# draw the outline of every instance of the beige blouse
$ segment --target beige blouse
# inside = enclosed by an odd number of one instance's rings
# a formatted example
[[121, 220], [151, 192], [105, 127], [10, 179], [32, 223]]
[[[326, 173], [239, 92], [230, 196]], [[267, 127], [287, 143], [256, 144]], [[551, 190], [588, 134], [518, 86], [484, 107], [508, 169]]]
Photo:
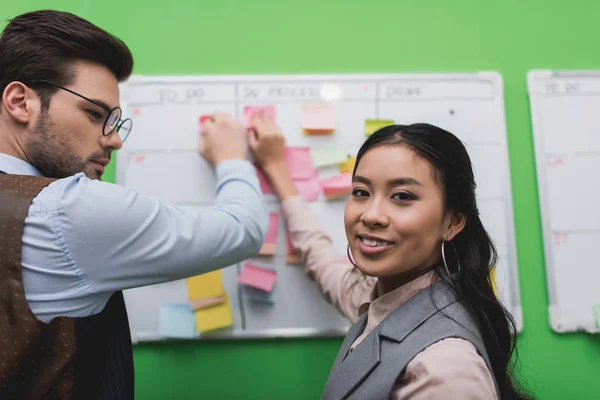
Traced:
[[[317, 284], [321, 291], [332, 304], [354, 324], [363, 312], [368, 312], [366, 327], [364, 333], [351, 346], [352, 350], [390, 313], [422, 289], [430, 285], [434, 279], [433, 271], [379, 297], [375, 289], [376, 278], [366, 277], [356, 270], [346, 258], [335, 251], [330, 237], [321, 229], [318, 219], [310, 210], [303, 197], [295, 196], [284, 201], [281, 205], [282, 214], [286, 221], [293, 245], [299, 250], [307, 275]], [[409, 362], [404, 373], [399, 376], [390, 396], [392, 400], [458, 399], [465, 400], [497, 400], [494, 382], [485, 362], [471, 343], [461, 339], [449, 338], [429, 346]]]

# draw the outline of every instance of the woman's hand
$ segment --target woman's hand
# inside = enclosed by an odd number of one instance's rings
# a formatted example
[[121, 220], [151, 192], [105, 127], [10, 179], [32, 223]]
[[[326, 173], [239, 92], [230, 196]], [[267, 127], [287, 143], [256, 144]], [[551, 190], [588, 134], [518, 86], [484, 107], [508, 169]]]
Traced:
[[280, 130], [272, 119], [257, 114], [251, 121], [253, 128], [249, 134], [249, 145], [255, 158], [259, 163], [262, 169], [267, 172], [272, 169], [285, 168], [285, 140]]
[[285, 160], [285, 141], [283, 135], [272, 119], [260, 115], [254, 117], [251, 122], [253, 127], [249, 133], [249, 146], [254, 156], [272, 184], [274, 190], [281, 202], [288, 198], [298, 194], [297, 190], [290, 176]]

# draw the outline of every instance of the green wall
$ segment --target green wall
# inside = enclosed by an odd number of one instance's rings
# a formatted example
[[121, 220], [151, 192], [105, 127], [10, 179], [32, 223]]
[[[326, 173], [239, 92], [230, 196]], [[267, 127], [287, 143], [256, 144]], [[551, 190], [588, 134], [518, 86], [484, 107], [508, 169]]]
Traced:
[[[600, 338], [583, 334], [557, 335], [550, 331], [547, 312], [547, 296], [529, 108], [526, 90], [526, 72], [535, 68], [572, 69], [600, 69], [600, 33], [598, 26], [600, 3], [592, 1], [524, 0], [481, 1], [461, 0], [320, 0], [291, 1], [275, 0], [236, 1], [230, 0], [161, 2], [153, 9], [150, 1], [80, 0], [26, 1], [10, 2], [2, 0], [0, 19], [5, 20], [22, 12], [49, 7], [75, 12], [123, 38], [133, 51], [136, 61], [135, 74], [216, 74], [374, 72], [453, 72], [496, 70], [504, 76], [520, 280], [524, 314], [524, 330], [519, 340], [522, 378], [539, 399], [596, 399], [600, 397]], [[341, 340], [293, 340], [142, 345], [135, 348], [137, 399], [315, 399], [319, 397]]]

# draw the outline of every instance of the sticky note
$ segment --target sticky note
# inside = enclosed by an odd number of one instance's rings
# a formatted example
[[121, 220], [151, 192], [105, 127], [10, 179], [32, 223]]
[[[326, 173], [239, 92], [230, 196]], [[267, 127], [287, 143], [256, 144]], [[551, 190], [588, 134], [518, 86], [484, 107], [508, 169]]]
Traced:
[[205, 129], [204, 128], [204, 122], [212, 119], [212, 116], [208, 115], [203, 115], [199, 117], [200, 129], [200, 133], [204, 133]]
[[306, 147], [287, 147], [285, 150], [285, 160], [292, 179], [310, 179], [314, 177], [314, 170], [312, 163], [310, 148]]
[[251, 119], [256, 115], [261, 113], [266, 117], [275, 120], [275, 107], [271, 105], [267, 106], [246, 106], [244, 109], [243, 119], [244, 123], [244, 127], [247, 129], [252, 128]]
[[216, 270], [189, 278], [186, 279], [186, 281], [188, 292], [188, 296], [190, 300], [201, 298], [206, 298], [222, 296], [224, 293], [221, 270]]
[[286, 230], [286, 238], [287, 246], [286, 259], [286, 263], [292, 265], [301, 264], [301, 259], [299, 251], [295, 248], [291, 240], [291, 235], [287, 229]]
[[396, 122], [393, 120], [385, 119], [387, 120], [375, 119], [366, 119], [365, 122], [365, 135], [368, 136], [372, 135], [374, 133], [378, 130], [382, 128], [387, 126], [392, 125]]
[[167, 338], [193, 338], [197, 336], [195, 328], [195, 316], [188, 303], [165, 303], [160, 305], [159, 312], [157, 333], [161, 336]]
[[276, 275], [275, 271], [259, 267], [250, 263], [246, 263], [244, 266], [242, 271], [238, 277], [237, 282], [241, 284], [253, 287], [268, 292], [272, 291], [276, 281]]
[[279, 220], [279, 213], [269, 213], [269, 224], [267, 233], [262, 247], [259, 253], [261, 255], [273, 255], [275, 252], [277, 239]]
[[232, 326], [233, 324], [233, 319], [229, 299], [226, 293], [225, 295], [225, 301], [222, 303], [212, 307], [210, 307], [195, 311], [196, 330], [201, 333], [207, 332]]
[[319, 182], [321, 186], [324, 196], [328, 199], [332, 199], [344, 197], [348, 196], [351, 192], [352, 188], [352, 176], [348, 173], [342, 173], [331, 178], [326, 179]]
[[340, 165], [340, 173], [342, 173], [346, 172], [351, 174], [353, 173], [356, 161], [356, 157], [349, 157], [345, 162]]
[[244, 296], [251, 301], [267, 303], [274, 304], [275, 302], [275, 286], [271, 292], [267, 292], [253, 287], [248, 286], [244, 286], [243, 289]]
[[269, 180], [264, 172], [259, 166], [255, 165], [256, 170], [260, 188], [262, 193], [265, 194], [270, 194], [274, 193], [274, 191], [271, 184]]
[[199, 310], [221, 304], [225, 302], [225, 295], [214, 297], [199, 298], [190, 300], [190, 306], [192, 310]]
[[321, 187], [317, 179], [301, 180], [294, 180], [293, 182], [299, 194], [308, 202], [313, 202], [317, 201], [321, 193]]
[[593, 305], [594, 314], [595, 316], [596, 325], [599, 329], [600, 327], [600, 303]]
[[319, 168], [323, 167], [339, 165], [343, 163], [347, 160], [348, 156], [347, 152], [343, 148], [339, 147], [325, 147], [313, 148], [311, 151], [312, 160], [314, 167]]
[[327, 134], [335, 131], [335, 115], [333, 103], [315, 103], [313, 104], [303, 104], [302, 107], [301, 126], [305, 134]]
[[492, 285], [493, 291], [496, 297], [498, 297], [497, 285], [496, 278], [496, 268], [494, 267], [492, 267], [490, 271], [490, 280]]

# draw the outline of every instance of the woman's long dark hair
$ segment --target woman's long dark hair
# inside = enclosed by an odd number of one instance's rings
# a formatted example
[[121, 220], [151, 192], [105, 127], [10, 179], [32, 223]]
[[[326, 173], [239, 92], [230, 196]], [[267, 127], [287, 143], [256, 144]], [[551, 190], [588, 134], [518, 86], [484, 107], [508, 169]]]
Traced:
[[[460, 262], [460, 272], [456, 278], [450, 277], [443, 265], [435, 270], [441, 279], [456, 292], [460, 300], [472, 314], [479, 328], [490, 361], [492, 372], [498, 385], [500, 399], [524, 399], [531, 398], [521, 392], [514, 377], [514, 367], [516, 363], [516, 330], [513, 318], [494, 294], [490, 273], [497, 260], [497, 253], [490, 237], [480, 219], [475, 192], [476, 186], [470, 157], [463, 143], [454, 135], [438, 127], [428, 124], [413, 124], [411, 125], [393, 125], [380, 129], [368, 138], [358, 152], [354, 174], [364, 154], [375, 147], [393, 145], [404, 145], [429, 162], [436, 169], [436, 177], [442, 189], [446, 211], [463, 214], [467, 219], [463, 230], [452, 240]], [[449, 258], [454, 261], [455, 256]]]

